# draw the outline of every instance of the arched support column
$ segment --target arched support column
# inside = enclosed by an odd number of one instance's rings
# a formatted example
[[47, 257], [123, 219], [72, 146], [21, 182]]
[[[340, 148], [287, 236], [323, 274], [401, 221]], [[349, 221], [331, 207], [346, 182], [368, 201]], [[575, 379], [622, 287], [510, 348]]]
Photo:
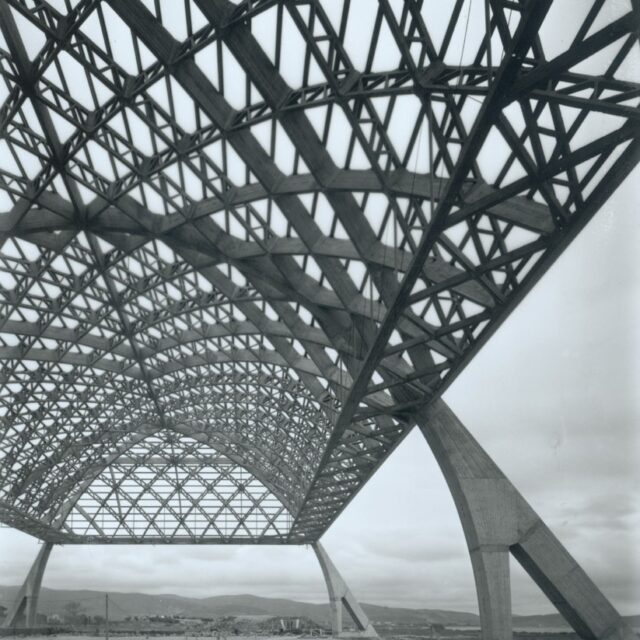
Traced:
[[581, 637], [590, 640], [637, 640], [637, 636], [493, 461], [444, 402], [439, 399], [417, 416], [417, 422], [440, 466], [453, 496], [462, 524], [471, 557], [478, 597], [484, 640], [510, 640], [512, 636], [509, 552], [514, 556], [573, 628]]
[[53, 544], [54, 543], [44, 541], [42, 546], [34, 562], [3, 623], [3, 627], [15, 627], [23, 615], [26, 614], [25, 625], [28, 629], [36, 626], [36, 622], [37, 604], [44, 572]]
[[495, 549], [484, 547], [470, 550], [470, 554], [478, 597], [480, 615], [484, 640], [509, 640], [513, 637], [509, 564], [509, 550], [497, 545]]
[[[320, 564], [328, 590], [332, 617], [332, 636], [337, 637], [379, 637], [368, 618], [319, 541], [312, 544], [312, 545]], [[357, 626], [358, 632], [343, 632], [342, 619], [342, 608], [343, 604]]]

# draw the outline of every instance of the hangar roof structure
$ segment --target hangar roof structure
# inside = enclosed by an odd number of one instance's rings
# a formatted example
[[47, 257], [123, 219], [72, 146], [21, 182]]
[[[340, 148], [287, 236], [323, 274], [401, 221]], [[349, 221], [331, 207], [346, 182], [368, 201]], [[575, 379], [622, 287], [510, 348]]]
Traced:
[[0, 0], [0, 521], [53, 543], [315, 543], [415, 423], [415, 415], [432, 405], [639, 161], [638, 3], [486, 0], [411, 1], [143, 0]]

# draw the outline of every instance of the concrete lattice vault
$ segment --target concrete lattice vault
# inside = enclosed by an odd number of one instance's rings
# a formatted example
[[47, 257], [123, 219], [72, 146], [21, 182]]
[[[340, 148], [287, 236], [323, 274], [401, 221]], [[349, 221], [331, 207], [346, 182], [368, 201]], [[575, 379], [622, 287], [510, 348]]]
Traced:
[[420, 0], [0, 0], [0, 520], [46, 541], [6, 622], [24, 613], [32, 624], [45, 564], [53, 543], [312, 544], [327, 582], [338, 635], [343, 604], [363, 636], [376, 633], [321, 545], [319, 538], [413, 426], [418, 425], [435, 455], [458, 508], [474, 571], [484, 639], [511, 638], [509, 559], [514, 556], [582, 638], [633, 638], [633, 634], [602, 594], [442, 400], [441, 394], [631, 171], [640, 152], [638, 58], [639, 1], [449, 0], [434, 5]]

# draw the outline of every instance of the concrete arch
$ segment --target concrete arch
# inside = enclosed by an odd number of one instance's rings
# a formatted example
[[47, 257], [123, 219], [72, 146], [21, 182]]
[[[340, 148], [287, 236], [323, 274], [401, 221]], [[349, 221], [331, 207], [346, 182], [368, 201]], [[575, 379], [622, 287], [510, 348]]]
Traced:
[[[312, 546], [320, 565], [327, 587], [331, 612], [332, 630], [333, 637], [346, 637], [377, 638], [378, 634], [366, 614], [340, 574], [321, 543], [317, 541]], [[357, 631], [353, 633], [344, 631], [342, 614], [343, 605], [356, 625]]]
[[2, 625], [5, 628], [11, 628], [17, 626], [21, 621], [24, 615], [23, 626], [32, 629], [36, 626], [36, 618], [37, 608], [43, 575], [54, 543], [45, 541], [37, 555], [35, 560], [24, 582], [17, 595], [11, 608], [8, 610], [7, 615]]
[[512, 636], [512, 620], [509, 566], [509, 555], [513, 555], [581, 638], [603, 640], [637, 640], [636, 635], [542, 520], [444, 402], [440, 399], [418, 415], [416, 421], [435, 456], [449, 487], [459, 514], [470, 554], [478, 598], [484, 640], [510, 640]]

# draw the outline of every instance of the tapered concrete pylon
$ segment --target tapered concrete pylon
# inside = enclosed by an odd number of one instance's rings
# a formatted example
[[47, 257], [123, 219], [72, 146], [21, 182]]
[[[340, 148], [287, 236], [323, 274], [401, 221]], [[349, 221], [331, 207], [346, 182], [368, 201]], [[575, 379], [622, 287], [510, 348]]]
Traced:
[[36, 621], [37, 606], [43, 575], [53, 544], [49, 542], [44, 542], [16, 598], [3, 623], [3, 627], [13, 627], [17, 625], [22, 615], [26, 612], [25, 626], [29, 628], [35, 627]]
[[[319, 561], [326, 583], [329, 595], [332, 618], [332, 634], [336, 637], [379, 637], [368, 618], [331, 560], [323, 547], [319, 542], [315, 542], [312, 546]], [[344, 632], [342, 624], [342, 608], [343, 604], [347, 610], [358, 628], [358, 632]]]
[[421, 412], [416, 421], [440, 465], [457, 507], [471, 557], [477, 591], [484, 640], [510, 640], [512, 636], [509, 552], [514, 556], [573, 628], [584, 640], [638, 640], [636, 635], [503, 473], [444, 402], [439, 400]]

